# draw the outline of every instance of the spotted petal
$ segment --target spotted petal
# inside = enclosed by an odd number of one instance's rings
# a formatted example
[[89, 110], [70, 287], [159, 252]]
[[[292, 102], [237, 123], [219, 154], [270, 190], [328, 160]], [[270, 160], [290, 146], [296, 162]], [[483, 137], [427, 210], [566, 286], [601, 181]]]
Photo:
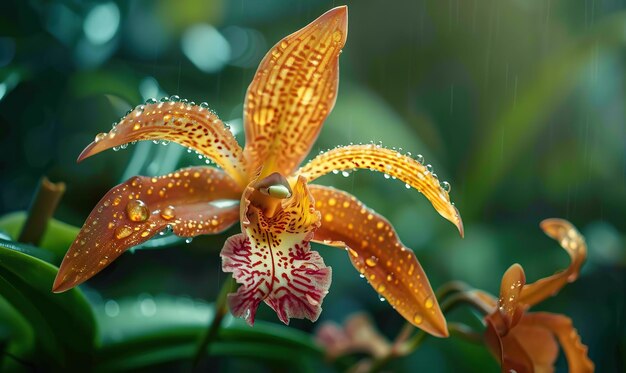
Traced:
[[315, 207], [320, 211], [322, 218], [322, 226], [315, 231], [314, 240], [330, 245], [346, 248], [349, 257], [356, 269], [363, 274], [373, 288], [391, 304], [403, 317], [416, 326], [434, 335], [443, 337], [448, 335], [446, 323], [426, 275], [412, 250], [404, 246], [400, 241], [390, 223], [384, 218], [368, 208], [350, 194], [333, 188], [316, 185], [309, 185], [310, 190], [315, 200]]
[[322, 125], [335, 103], [338, 83], [339, 55], [346, 40], [347, 32], [347, 8], [343, 6], [330, 10], [302, 29], [284, 38], [270, 50], [260, 64], [247, 92], [244, 109], [244, 118], [246, 137], [245, 155], [248, 162], [248, 170], [252, 175], [264, 164], [262, 178], [276, 171], [286, 175], [291, 174], [308, 153], [320, 130]]
[[243, 152], [233, 135], [215, 113], [202, 106], [194, 105], [182, 102], [168, 102], [140, 105], [119, 122], [108, 134], [99, 134], [96, 138], [79, 156], [79, 161], [110, 148], [123, 145], [138, 140], [163, 140], [172, 141], [196, 150], [212, 160], [223, 169], [243, 188], [246, 184], [247, 178], [243, 156]]
[[331, 276], [331, 269], [325, 266], [323, 261], [317, 252], [311, 251], [309, 241], [314, 231], [319, 224], [319, 215], [315, 210], [304, 179], [299, 179], [293, 190], [292, 196], [284, 201], [280, 209], [272, 217], [267, 217], [260, 208], [249, 202], [249, 196], [256, 191], [250, 186], [243, 195], [244, 215], [242, 222], [243, 233], [229, 238], [222, 251], [222, 269], [226, 272], [232, 272], [235, 279], [241, 285], [236, 293], [229, 295], [229, 303], [232, 313], [236, 316], [245, 318], [251, 326], [254, 322], [256, 311], [261, 301], [265, 301], [277, 314], [280, 320], [287, 324], [290, 318], [307, 318], [315, 322], [321, 311], [321, 303], [330, 286]]
[[301, 168], [295, 173], [306, 177], [310, 182], [333, 171], [339, 171], [357, 169], [366, 169], [375, 170], [397, 178], [425, 195], [440, 215], [454, 224], [463, 237], [463, 224], [459, 212], [451, 202], [447, 191], [442, 188], [438, 179], [429, 169], [415, 159], [395, 151], [370, 144], [371, 145], [353, 145], [336, 148], [319, 155]]
[[559, 242], [562, 247], [566, 250], [570, 257], [571, 263], [568, 268], [553, 275], [539, 280], [531, 284], [524, 285], [519, 301], [531, 306], [538, 303], [545, 299], [554, 295], [564, 286], [568, 283], [575, 281], [586, 258], [587, 247], [584, 238], [570, 222], [560, 219], [545, 219], [540, 225], [543, 231], [549, 236]]
[[[189, 237], [223, 231], [238, 220], [239, 207], [237, 201], [240, 195], [238, 186], [230, 177], [220, 170], [209, 167], [191, 167], [160, 177], [134, 177], [110, 190], [93, 210], [64, 258], [52, 290], [58, 292], [67, 290], [85, 281], [103, 269], [127, 249], [149, 239], [167, 226], [171, 227], [174, 233], [183, 237]], [[226, 199], [234, 203], [224, 203]]]

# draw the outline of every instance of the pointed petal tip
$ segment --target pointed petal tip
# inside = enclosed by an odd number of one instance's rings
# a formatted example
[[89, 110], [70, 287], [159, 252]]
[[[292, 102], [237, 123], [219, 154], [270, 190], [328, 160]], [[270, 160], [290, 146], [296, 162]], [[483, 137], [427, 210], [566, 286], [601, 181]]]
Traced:
[[77, 163], [81, 162], [85, 159], [95, 154], [94, 148], [96, 147], [96, 143], [92, 142], [81, 152], [77, 159]]
[[70, 283], [72, 282], [62, 280], [63, 276], [61, 276], [59, 271], [59, 273], [55, 279], [54, 283], [52, 287], [52, 292], [55, 293], [62, 293], [68, 290], [69, 290], [75, 286], [75, 284]]
[[441, 317], [436, 323], [433, 323], [431, 328], [424, 328], [425, 331], [436, 337], [441, 338], [447, 338], [449, 337], [449, 333], [447, 325], [447, 323], [442, 314]]
[[463, 221], [461, 217], [460, 213], [456, 207], [456, 205], [454, 208], [456, 212], [457, 221], [455, 223], [461, 237], [462, 238], [464, 238], [464, 226]]

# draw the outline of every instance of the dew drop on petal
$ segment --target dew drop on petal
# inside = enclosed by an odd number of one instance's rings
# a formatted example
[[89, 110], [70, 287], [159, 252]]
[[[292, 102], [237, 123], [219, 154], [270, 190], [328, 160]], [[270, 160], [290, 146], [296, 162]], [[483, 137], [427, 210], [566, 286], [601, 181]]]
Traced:
[[417, 162], [420, 162], [418, 163], [423, 164], [425, 159], [424, 159], [423, 155], [419, 154], [416, 157]]
[[166, 220], [170, 220], [174, 218], [175, 216], [175, 209], [172, 205], [165, 207], [161, 212], [161, 217]]
[[375, 256], [371, 256], [365, 260], [366, 264], [370, 267], [375, 267], [378, 262], [378, 258]]
[[191, 237], [187, 238], [186, 237], [185, 241], [187, 244], [191, 243], [193, 240], [193, 238]]
[[413, 317], [413, 322], [417, 325], [421, 324], [423, 321], [423, 316], [418, 312], [416, 312]]
[[432, 173], [433, 169], [433, 166], [430, 164], [426, 165], [426, 167], [427, 171]]
[[142, 222], [147, 220], [149, 216], [149, 211], [146, 205], [143, 201], [139, 200], [130, 200], [126, 206], [126, 210], [128, 218], [132, 221], [137, 222]]
[[132, 229], [131, 227], [127, 225], [122, 225], [124, 226], [119, 226], [115, 231], [115, 237], [118, 239], [122, 239], [127, 237], [132, 233]]
[[106, 134], [104, 133], [98, 133], [95, 137], [94, 142], [96, 142], [96, 143], [102, 140], [106, 137]]
[[449, 193], [450, 193], [451, 189], [451, 186], [449, 182], [445, 181], [444, 180], [441, 184], [442, 189], [446, 192]]
[[429, 309], [433, 307], [434, 306], [434, 302], [432, 298], [433, 297], [429, 297], [431, 296], [427, 297], [424, 303], [425, 308]]

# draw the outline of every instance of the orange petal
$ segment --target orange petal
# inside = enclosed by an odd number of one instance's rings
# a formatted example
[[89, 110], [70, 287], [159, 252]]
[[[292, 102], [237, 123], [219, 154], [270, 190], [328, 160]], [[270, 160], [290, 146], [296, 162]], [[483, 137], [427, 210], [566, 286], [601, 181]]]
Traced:
[[575, 281], [586, 258], [587, 247], [584, 238], [576, 229], [572, 224], [565, 220], [559, 219], [545, 219], [540, 225], [543, 231], [552, 238], [558, 241], [563, 248], [567, 251], [571, 259], [571, 263], [568, 268], [551, 276], [539, 280], [531, 284], [524, 285], [519, 301], [531, 306], [538, 303], [545, 299], [554, 295], [567, 283]]
[[354, 145], [336, 148], [319, 155], [297, 171], [297, 174], [305, 177], [311, 182], [319, 177], [334, 171], [358, 169], [366, 169], [375, 170], [397, 178], [425, 195], [440, 215], [454, 224], [463, 237], [463, 224], [459, 212], [451, 202], [447, 191], [442, 188], [435, 174], [418, 161], [396, 151], [369, 144], [370, 145]]
[[[574, 327], [570, 318], [562, 315], [542, 312], [524, 314], [523, 321], [517, 326], [522, 326], [535, 329], [542, 328], [551, 332], [556, 336], [565, 354], [567, 360], [570, 373], [585, 373], [594, 371], [594, 363], [588, 358], [587, 351], [587, 347], [581, 343], [580, 337]], [[512, 331], [531, 357], [535, 365], [541, 364], [545, 364], [551, 359], [556, 361], [556, 356], [552, 356], [553, 352], [547, 350], [549, 344], [544, 337], [545, 334], [537, 334], [533, 335], [522, 331], [518, 332], [516, 327]]]
[[237, 203], [226, 205], [215, 203], [219, 200], [237, 200], [240, 195], [236, 183], [222, 171], [211, 167], [191, 167], [160, 177], [134, 177], [110, 190], [101, 200], [88, 217], [77, 237], [64, 258], [53, 286], [53, 291], [60, 292], [67, 290], [85, 281], [103, 269], [127, 249], [147, 240], [169, 225], [175, 234], [186, 237], [223, 231], [238, 220], [239, 207]]
[[502, 372], [531, 373], [535, 373], [533, 363], [533, 361], [519, 341], [512, 336], [514, 329], [508, 334], [503, 337], [498, 330], [498, 321], [494, 319], [501, 319], [500, 313], [495, 313], [485, 318], [486, 326], [484, 337], [485, 343], [490, 352], [494, 355], [496, 359], [502, 366]]
[[384, 218], [368, 208], [350, 194], [333, 188], [310, 184], [309, 188], [315, 200], [315, 207], [320, 211], [323, 225], [314, 232], [314, 240], [329, 245], [345, 248], [352, 263], [359, 272], [363, 274], [373, 288], [382, 296], [406, 319], [414, 325], [436, 336], [443, 337], [448, 336], [446, 322], [425, 273], [413, 252], [401, 243], [390, 223]]
[[503, 339], [503, 348], [506, 355], [505, 362], [503, 367], [507, 372], [516, 367], [511, 364], [520, 365], [527, 365], [529, 360], [534, 372], [553, 372], [555, 363], [558, 356], [559, 348], [553, 333], [549, 330], [541, 326], [536, 325], [529, 316], [533, 314], [526, 314], [520, 321]]
[[[500, 294], [500, 298], [498, 301], [498, 309], [504, 321], [506, 329], [507, 330], [514, 326], [519, 320], [524, 310], [523, 308], [518, 306], [519, 302], [520, 294], [525, 283], [525, 276], [523, 268], [518, 264], [514, 264], [504, 273], [501, 283]], [[505, 330], [502, 334], [506, 334]]]
[[267, 54], [260, 64], [253, 80], [248, 89], [244, 109], [244, 118], [246, 138], [245, 156], [248, 162], [248, 170], [251, 175], [264, 163], [262, 178], [276, 171], [288, 176], [307, 155], [320, 130], [322, 125], [335, 103], [338, 83], [338, 58], [347, 36], [347, 7], [342, 6], [330, 10], [302, 29], [288, 36], [275, 45]]
[[205, 107], [182, 102], [169, 102], [152, 103], [138, 106], [118, 123], [108, 134], [98, 134], [93, 142], [87, 146], [79, 156], [78, 161], [113, 147], [117, 147], [138, 140], [162, 140], [173, 141], [187, 147], [194, 149], [212, 160], [229, 174], [243, 188], [247, 183], [247, 177], [242, 151], [233, 135], [216, 114]]

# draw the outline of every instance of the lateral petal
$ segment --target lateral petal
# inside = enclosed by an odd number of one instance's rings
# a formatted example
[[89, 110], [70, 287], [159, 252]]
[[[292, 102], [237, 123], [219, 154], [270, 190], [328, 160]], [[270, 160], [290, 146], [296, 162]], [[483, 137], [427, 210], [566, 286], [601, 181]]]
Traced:
[[79, 161], [110, 148], [120, 146], [137, 140], [161, 140], [172, 141], [195, 150], [212, 160], [237, 182], [242, 189], [247, 183], [247, 177], [243, 155], [243, 151], [230, 131], [215, 113], [205, 107], [177, 101], [158, 102], [138, 106], [121, 120], [110, 132], [97, 135], [94, 141], [85, 148], [78, 158]]
[[[63, 292], [87, 280], [107, 266], [127, 249], [148, 240], [169, 225], [178, 236], [189, 237], [223, 231], [238, 220], [239, 207], [237, 201], [240, 195], [237, 184], [223, 171], [209, 167], [192, 167], [179, 170], [170, 174], [158, 177], [135, 177], [111, 189], [91, 212], [74, 242], [69, 249], [61, 265], [53, 287], [53, 292]], [[230, 205], [214, 203], [219, 200], [232, 200]]]
[[446, 322], [427, 277], [413, 252], [402, 244], [390, 223], [383, 217], [368, 208], [353, 196], [345, 192], [329, 187], [310, 184], [309, 188], [315, 200], [315, 207], [321, 212], [322, 224], [314, 233], [314, 240], [324, 244], [345, 248], [352, 263], [359, 272], [363, 274], [373, 288], [382, 296], [406, 319], [414, 325], [436, 336], [448, 337]]
[[454, 224], [463, 237], [463, 224], [459, 212], [451, 202], [447, 191], [442, 188], [438, 179], [428, 168], [416, 160], [401, 153], [372, 144], [366, 145], [353, 145], [335, 148], [317, 156], [298, 170], [296, 174], [306, 177], [310, 182], [333, 171], [337, 171], [357, 169], [366, 169], [375, 170], [397, 178], [411, 187], [415, 188], [427, 198], [440, 215]]
[[582, 266], [586, 259], [587, 247], [584, 238], [572, 224], [565, 220], [561, 219], [546, 219], [540, 223], [541, 229], [550, 237], [556, 240], [566, 250], [570, 257], [571, 261], [570, 266], [566, 269], [548, 277], [538, 280], [533, 283], [525, 285], [520, 296], [520, 302], [524, 303], [531, 306], [540, 302], [545, 299], [554, 295], [564, 286], [568, 283], [575, 281], [578, 277]]
[[264, 164], [265, 168], [261, 176], [264, 177], [276, 171], [286, 175], [290, 175], [306, 156], [317, 137], [323, 123], [335, 104], [338, 84], [339, 65], [338, 60], [347, 35], [347, 7], [341, 6], [330, 10], [308, 25], [278, 42], [267, 54], [260, 64], [253, 80], [248, 88], [244, 108], [244, 118], [246, 138], [245, 156], [248, 163], [248, 171], [252, 175]]
[[243, 233], [229, 238], [222, 251], [222, 269], [226, 272], [232, 272], [236, 281], [241, 284], [237, 292], [229, 295], [229, 305], [234, 316], [244, 317], [249, 324], [253, 325], [257, 307], [264, 300], [277, 314], [280, 320], [287, 324], [290, 318], [307, 318], [313, 321], [317, 320], [321, 311], [321, 304], [331, 283], [331, 269], [325, 265], [318, 253], [310, 250], [309, 240], [319, 224], [319, 214], [315, 210], [304, 179], [299, 179], [293, 190], [292, 196], [283, 202], [280, 210], [270, 217], [265, 216], [260, 208], [249, 202], [250, 195], [255, 192], [254, 188], [248, 187], [242, 199], [242, 223]]
[[524, 308], [520, 306], [519, 300], [521, 292], [525, 283], [525, 276], [523, 268], [518, 264], [513, 264], [505, 273], [501, 281], [500, 296], [498, 303], [498, 310], [502, 317], [506, 328], [501, 334], [506, 334], [506, 331], [510, 329], [517, 324], [524, 311]]
[[[524, 324], [536, 327], [542, 327], [548, 330], [556, 336], [565, 354], [568, 364], [569, 372], [574, 373], [586, 373], [594, 371], [594, 363], [589, 359], [587, 346], [582, 343], [579, 335], [573, 325], [571, 319], [563, 315], [544, 312], [537, 312], [535, 313], [529, 313], [524, 316]], [[538, 340], [528, 341], [527, 344], [531, 344]]]

